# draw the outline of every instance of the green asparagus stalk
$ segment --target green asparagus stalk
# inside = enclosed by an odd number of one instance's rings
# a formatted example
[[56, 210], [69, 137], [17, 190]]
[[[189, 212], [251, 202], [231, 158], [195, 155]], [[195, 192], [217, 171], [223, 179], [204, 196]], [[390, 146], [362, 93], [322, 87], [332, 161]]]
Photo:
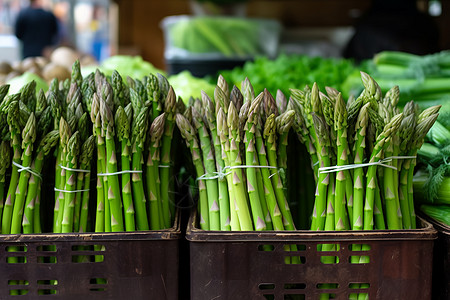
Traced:
[[[230, 149], [229, 134], [229, 130], [227, 122], [227, 118], [223, 108], [218, 105], [217, 118], [217, 129], [218, 135], [220, 139], [222, 152], [222, 157], [226, 166], [231, 166], [230, 157]], [[228, 185], [229, 200], [230, 216], [230, 229], [233, 231], [240, 231], [240, 224], [236, 209], [236, 197], [233, 182], [232, 172], [227, 172], [226, 178]], [[219, 90], [221, 91], [220, 88], [216, 88], [216, 91]]]
[[66, 170], [66, 179], [65, 188], [64, 207], [62, 213], [60, 210], [59, 214], [63, 216], [61, 223], [61, 233], [68, 233], [74, 231], [74, 217], [76, 190], [76, 179], [77, 175], [75, 170], [78, 166], [78, 157], [80, 149], [80, 135], [78, 131], [75, 131], [72, 135], [68, 141], [67, 145], [66, 156], [65, 160], [67, 169]]
[[[101, 125], [100, 104], [99, 96], [94, 92], [91, 107], [91, 112], [90, 114], [93, 125], [93, 133], [96, 138], [97, 158], [97, 174], [106, 172], [106, 167], [105, 163], [106, 157], [106, 149], [104, 137], [102, 135]], [[104, 232], [106, 228], [105, 227], [106, 222], [105, 219], [105, 194], [106, 182], [103, 180], [107, 178], [98, 176], [97, 177], [97, 183], [96, 188], [97, 190], [95, 228], [95, 232]]]
[[[19, 122], [19, 102], [14, 101], [8, 106], [8, 110], [7, 121], [9, 126], [11, 137], [11, 141], [13, 153], [13, 157], [12, 159], [13, 163], [20, 164], [21, 162], [21, 128]], [[9, 234], [11, 231], [11, 223], [16, 191], [19, 178], [19, 174], [17, 166], [13, 164], [11, 172], [11, 176], [8, 190], [6, 198], [4, 205], [2, 221], [2, 234]]]
[[6, 173], [8, 169], [11, 162], [10, 159], [10, 152], [11, 150], [8, 142], [6, 141], [2, 141], [0, 145], [0, 225], [1, 223], [1, 217], [2, 219], [5, 191], [6, 177]]
[[[118, 106], [115, 117], [116, 134], [119, 142], [121, 145], [121, 171], [127, 171], [131, 170], [130, 157], [130, 146], [131, 148], [130, 136], [131, 118], [129, 118], [126, 111], [122, 106]], [[134, 231], [136, 227], [135, 222], [135, 211], [132, 196], [131, 174], [126, 172], [121, 174], [121, 187], [123, 204], [125, 228], [126, 231]], [[132, 115], [131, 106], [127, 106], [127, 110], [130, 115]]]
[[168, 92], [167, 97], [164, 103], [164, 110], [166, 114], [166, 118], [164, 127], [164, 134], [161, 140], [161, 147], [160, 154], [161, 158], [160, 177], [161, 184], [160, 187], [160, 191], [164, 220], [165, 224], [165, 228], [169, 228], [171, 223], [172, 223], [173, 217], [170, 213], [171, 201], [173, 204], [173, 199], [171, 199], [171, 195], [169, 192], [169, 188], [171, 155], [171, 147], [173, 135], [173, 130], [175, 123], [176, 96], [172, 87], [170, 87]]
[[245, 152], [246, 154], [245, 159], [247, 167], [246, 169], [247, 188], [253, 219], [253, 225], [256, 231], [268, 229], [265, 221], [266, 217], [264, 213], [262, 202], [266, 200], [260, 199], [259, 190], [264, 187], [258, 185], [256, 169], [251, 166], [259, 166], [257, 153], [256, 152], [255, 139], [254, 135], [257, 129], [255, 124], [259, 117], [260, 105], [262, 101], [262, 93], [259, 96], [250, 102], [247, 102], [242, 106], [241, 111], [245, 111], [242, 108], [247, 105], [250, 106], [247, 113], [245, 128], [245, 136], [244, 140], [245, 144]]
[[[28, 188], [28, 181], [30, 177], [30, 173], [26, 170], [23, 170], [20, 175], [16, 192], [13, 211], [11, 229], [10, 234], [16, 234], [21, 233], [22, 226], [22, 221], [25, 201]], [[34, 142], [36, 138], [36, 118], [34, 113], [31, 113], [29, 118], [22, 132], [22, 166], [26, 168], [30, 167], [32, 161], [33, 147]]]
[[[345, 104], [340, 93], [336, 101], [336, 105], [334, 111], [334, 129], [336, 130], [337, 138], [337, 166], [343, 166], [348, 164], [348, 157], [349, 151], [347, 139], [347, 116], [348, 116]], [[349, 171], [339, 170], [336, 175], [336, 184], [335, 207], [335, 230], [342, 230], [349, 229], [348, 213], [346, 211], [346, 181], [351, 179]], [[349, 210], [354, 205], [348, 205]]]
[[[313, 224], [312, 230], [324, 230], [325, 226], [326, 210], [327, 197], [328, 193], [328, 188], [330, 181], [330, 174], [323, 172], [319, 172], [318, 179], [316, 187], [315, 202], [315, 209], [314, 207], [312, 226]], [[329, 132], [328, 134], [327, 126], [323, 117], [318, 116], [317, 114], [313, 113], [312, 116], [313, 116], [315, 131], [317, 133], [318, 143], [320, 146], [319, 159], [321, 168], [327, 167], [331, 166], [329, 154], [330, 144]]]
[[[225, 167], [225, 163], [226, 157], [224, 158], [225, 153], [223, 152], [219, 136], [217, 132], [217, 125], [216, 116], [214, 112], [215, 108], [213, 103], [209, 96], [202, 90], [202, 101], [204, 109], [206, 119], [211, 136], [212, 142], [213, 142], [215, 159], [219, 172], [223, 172]], [[218, 181], [218, 190], [219, 194], [218, 198], [219, 204], [220, 226], [220, 230], [225, 231], [231, 231], [230, 218], [230, 199], [228, 186], [231, 184], [231, 176], [219, 176]], [[227, 179], [229, 180], [227, 183]]]
[[78, 185], [76, 188], [84, 191], [80, 193], [81, 197], [80, 201], [80, 207], [75, 209], [80, 210], [79, 215], [79, 220], [78, 225], [75, 226], [75, 232], [86, 232], [87, 228], [89, 203], [90, 191], [91, 163], [95, 147], [95, 138], [93, 134], [86, 139], [81, 148], [80, 165], [81, 169], [88, 172], [80, 172], [78, 176], [78, 180], [80, 180], [80, 174], [81, 173], [83, 175], [83, 179], [82, 186]]
[[205, 178], [206, 187], [208, 198], [209, 224], [209, 230], [220, 230], [221, 226], [218, 200], [219, 196], [218, 187], [218, 180], [214, 177], [217, 172], [213, 150], [211, 146], [211, 139], [203, 120], [201, 113], [194, 107], [192, 110], [193, 121], [192, 122], [194, 127], [198, 133], [205, 171], [207, 178]]
[[136, 224], [137, 230], [149, 230], [148, 218], [147, 215], [146, 200], [142, 178], [142, 162], [143, 158], [142, 153], [145, 141], [146, 132], [148, 124], [148, 107], [143, 107], [137, 114], [136, 118], [133, 125], [132, 144], [132, 170], [136, 173], [132, 173], [132, 184], [133, 198], [136, 216]]
[[176, 114], [175, 118], [178, 129], [179, 128], [180, 132], [191, 152], [192, 160], [194, 166], [196, 170], [199, 193], [199, 197], [200, 225], [201, 229], [205, 230], [209, 230], [209, 222], [208, 203], [206, 185], [203, 179], [200, 179], [205, 173], [204, 167], [202, 162], [201, 157], [199, 146], [194, 128], [184, 116], [180, 114]]
[[157, 230], [165, 228], [166, 224], [164, 218], [169, 216], [162, 214], [162, 207], [160, 191], [159, 187], [160, 183], [159, 165], [160, 161], [161, 140], [163, 136], [165, 126], [166, 114], [164, 111], [163, 113], [156, 117], [153, 121], [150, 127], [150, 146], [149, 155], [147, 161], [147, 169], [146, 176], [148, 192], [149, 205], [150, 227], [153, 230]]
[[105, 138], [106, 150], [106, 170], [108, 174], [107, 177], [108, 201], [110, 205], [111, 217], [111, 229], [113, 232], [124, 231], [124, 226], [122, 210], [122, 201], [119, 182], [119, 177], [116, 173], [118, 172], [115, 141], [114, 116], [112, 111], [103, 98], [100, 98], [100, 111], [102, 122], [102, 126], [106, 140]]
[[[354, 196], [352, 226], [352, 230], [363, 230], [363, 212], [365, 189], [365, 183], [364, 168], [355, 168], [353, 176]], [[362, 164], [365, 158], [366, 138], [366, 132], [369, 118], [368, 116], [367, 107], [370, 106], [370, 102], [361, 107], [355, 126], [356, 133], [354, 147], [354, 164]]]
[[229, 130], [230, 149], [229, 153], [233, 183], [236, 209], [241, 229], [244, 231], [249, 231], [253, 230], [253, 227], [247, 201], [247, 197], [242, 170], [240, 167], [242, 163], [240, 151], [239, 118], [236, 108], [233, 102], [230, 102], [228, 110], [227, 123]]
[[[272, 114], [267, 117], [264, 127], [264, 131], [263, 131], [269, 166], [274, 167], [270, 169], [272, 185], [276, 196], [277, 202], [283, 218], [283, 224], [286, 230], [295, 230], [295, 228], [289, 206], [285, 197], [284, 188], [280, 176], [278, 175], [278, 171], [276, 155], [277, 148], [276, 143], [276, 125], [275, 116], [276, 115]], [[280, 126], [285, 126], [288, 124], [292, 124], [293, 116], [294, 111], [290, 111], [282, 115], [282, 119], [278, 122], [283, 125]]]

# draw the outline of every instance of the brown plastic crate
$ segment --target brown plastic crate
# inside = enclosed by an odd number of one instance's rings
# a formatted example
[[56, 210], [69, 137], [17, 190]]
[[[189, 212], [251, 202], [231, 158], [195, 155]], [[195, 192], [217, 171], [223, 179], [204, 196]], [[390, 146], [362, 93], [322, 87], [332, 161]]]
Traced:
[[[4, 300], [13, 299], [62, 299], [66, 300], [77, 299], [84, 299], [88, 300], [105, 299], [178, 299], [179, 253], [180, 226], [179, 216], [171, 229], [152, 231], [109, 233], [92, 233], [0, 235], [0, 299]], [[25, 290], [26, 295], [10, 295], [15, 290]], [[18, 263], [11, 263], [11, 257], [17, 257]], [[90, 260], [88, 262], [76, 262], [82, 259]], [[94, 257], [101, 258], [102, 261], [96, 262]]]
[[[331, 293], [335, 299], [348, 299], [350, 293], [369, 293], [369, 299], [431, 299], [432, 253], [434, 240], [438, 237], [436, 230], [427, 222], [420, 218], [421, 229], [409, 230], [325, 232], [299, 231], [233, 232], [205, 231], [198, 228], [195, 212], [189, 220], [186, 236], [190, 245], [191, 299], [319, 299], [321, 293]], [[350, 256], [368, 255], [371, 263], [363, 264], [350, 264]], [[317, 251], [318, 244], [339, 244], [339, 250], [334, 252]], [[339, 258], [339, 264], [322, 264], [321, 256], [335, 256]], [[370, 251], [351, 251], [352, 244], [370, 244]], [[302, 264], [285, 264], [285, 257], [300, 257]], [[363, 289], [349, 288], [352, 283], [367, 283], [370, 287]], [[285, 251], [285, 245], [297, 245], [298, 251]], [[318, 289], [320, 284], [333, 284], [331, 289]]]
[[433, 259], [433, 274], [432, 276], [433, 280], [432, 291], [433, 299], [439, 300], [440, 299], [450, 299], [450, 227], [443, 223], [429, 217], [422, 213], [421, 212], [421, 216], [427, 221], [431, 223], [438, 233], [438, 237], [434, 244]]

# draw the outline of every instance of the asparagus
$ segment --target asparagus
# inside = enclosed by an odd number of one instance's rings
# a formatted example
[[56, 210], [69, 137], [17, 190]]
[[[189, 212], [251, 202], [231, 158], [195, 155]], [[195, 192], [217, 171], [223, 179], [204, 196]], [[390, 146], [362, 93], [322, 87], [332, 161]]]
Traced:
[[150, 127], [150, 149], [147, 164], [147, 174], [146, 178], [147, 182], [149, 205], [150, 228], [154, 230], [165, 228], [166, 224], [164, 217], [169, 217], [164, 215], [163, 216], [160, 190], [158, 186], [160, 184], [159, 171], [161, 138], [162, 138], [164, 131], [166, 116], [165, 112], [156, 117], [153, 121]]
[[2, 141], [0, 145], [0, 223], [1, 225], [2, 218], [4, 201], [4, 197], [5, 193], [4, 192], [6, 181], [6, 173], [9, 167], [10, 163], [10, 147], [8, 142], [6, 141]]
[[138, 114], [133, 124], [132, 145], [132, 170], [136, 173], [132, 173], [132, 184], [133, 198], [136, 215], [136, 224], [137, 230], [148, 230], [149, 228], [147, 213], [145, 192], [144, 191], [144, 185], [142, 181], [142, 160], [143, 160], [142, 153], [145, 141], [145, 134], [148, 124], [148, 107], [144, 107], [138, 112], [134, 112]]
[[119, 178], [117, 174], [117, 161], [114, 137], [115, 137], [114, 122], [114, 116], [112, 111], [103, 98], [100, 98], [100, 113], [102, 121], [102, 126], [104, 134], [106, 138], [105, 142], [106, 146], [106, 170], [108, 174], [107, 177], [108, 201], [110, 205], [111, 215], [111, 229], [113, 232], [124, 231], [122, 208], [122, 200], [120, 191]]
[[200, 143], [200, 147], [202, 151], [203, 162], [205, 170], [205, 173], [208, 178], [206, 178], [206, 187], [208, 198], [209, 224], [209, 230], [220, 230], [221, 226], [220, 221], [219, 205], [217, 201], [219, 197], [218, 188], [218, 180], [213, 177], [217, 172], [216, 171], [215, 161], [210, 137], [203, 120], [201, 113], [194, 107], [192, 110], [193, 121], [192, 122], [194, 127], [198, 133]]
[[[337, 134], [337, 166], [343, 166], [348, 164], [348, 155], [349, 151], [347, 139], [347, 111], [341, 93], [337, 98], [334, 114], [334, 128]], [[339, 170], [336, 175], [336, 184], [335, 209], [335, 230], [343, 230], [348, 229], [347, 225], [349, 222], [347, 218], [345, 194], [346, 181], [351, 179], [349, 171]], [[348, 210], [352, 207], [351, 203], [348, 203]], [[352, 214], [349, 212], [351, 217]]]
[[240, 225], [241, 230], [246, 231], [253, 229], [250, 213], [247, 202], [247, 195], [244, 183], [244, 179], [242, 169], [238, 168], [242, 165], [240, 150], [239, 121], [239, 117], [234, 103], [230, 102], [228, 110], [227, 123], [229, 130], [229, 135], [230, 147], [229, 154], [232, 176], [236, 210]]
[[[121, 167], [122, 171], [127, 171], [131, 170], [130, 161], [130, 146], [131, 148], [130, 136], [131, 118], [129, 118], [125, 109], [121, 106], [119, 106], [116, 111], [115, 119], [116, 133], [119, 142], [121, 146]], [[136, 227], [135, 220], [135, 213], [132, 196], [131, 179], [130, 173], [126, 172], [121, 174], [121, 187], [123, 204], [125, 228], [126, 231], [134, 231]], [[130, 104], [127, 108], [128, 113], [131, 117], [132, 112]]]
[[95, 145], [95, 137], [91, 134], [85, 141], [81, 147], [80, 164], [81, 169], [88, 172], [80, 172], [78, 175], [78, 181], [80, 181], [82, 176], [83, 181], [82, 181], [81, 185], [77, 185], [78, 190], [83, 190], [80, 194], [82, 199], [78, 200], [81, 206], [76, 210], [80, 210], [79, 215], [79, 222], [75, 223], [74, 232], [86, 232], [87, 228], [89, 201], [90, 176], [91, 174], [91, 160], [93, 156]]
[[[245, 136], [244, 140], [245, 144], [245, 151], [246, 155], [245, 159], [247, 167], [246, 168], [247, 188], [253, 219], [253, 225], [256, 231], [268, 229], [265, 221], [267, 216], [264, 213], [262, 202], [266, 200], [260, 198], [259, 190], [264, 187], [258, 185], [256, 169], [251, 166], [258, 166], [259, 164], [256, 150], [254, 133], [256, 132], [256, 121], [259, 117], [259, 111], [262, 100], [262, 93], [252, 101], [245, 103], [243, 107], [246, 105], [250, 106], [246, 115]], [[240, 111], [244, 111], [242, 107]]]
[[67, 144], [66, 157], [65, 161], [66, 163], [66, 176], [64, 204], [63, 211], [58, 214], [62, 215], [61, 226], [61, 233], [73, 232], [74, 228], [73, 223], [75, 206], [76, 186], [76, 177], [77, 177], [75, 169], [78, 167], [78, 157], [80, 149], [80, 133], [77, 131], [72, 134]]
[[[208, 95], [202, 90], [202, 101], [204, 109], [206, 119], [211, 135], [212, 143], [213, 141], [215, 160], [219, 172], [223, 172], [225, 167], [226, 153], [222, 151], [222, 147], [221, 145], [220, 138], [217, 132], [217, 125], [216, 116], [214, 112], [214, 105], [212, 101]], [[228, 187], [231, 183], [231, 176], [224, 176], [220, 175], [218, 179], [218, 185], [219, 193], [218, 198], [219, 204], [220, 226], [220, 230], [225, 231], [231, 230], [230, 219], [230, 199]]]
[[197, 173], [197, 177], [199, 193], [200, 227], [204, 230], [209, 230], [209, 224], [208, 203], [206, 185], [203, 179], [200, 179], [205, 173], [204, 167], [202, 163], [199, 146], [195, 131], [191, 124], [189, 122], [184, 116], [180, 114], [176, 114], [175, 118], [177, 126], [179, 129], [181, 134], [190, 150], [193, 164]]
[[171, 143], [173, 136], [173, 130], [175, 123], [176, 96], [174, 91], [172, 87], [170, 87], [166, 98], [164, 104], [164, 110], [166, 114], [166, 118], [164, 126], [164, 132], [163, 136], [161, 140], [161, 148], [160, 152], [161, 157], [160, 178], [161, 183], [160, 186], [160, 191], [163, 213], [164, 219], [165, 225], [164, 223], [165, 228], [169, 228], [172, 220], [173, 216], [170, 215], [170, 201], [174, 202], [173, 201], [170, 196], [169, 191], [170, 164], [171, 162]]
[[[19, 101], [12, 101], [8, 107], [8, 111], [7, 120], [9, 126], [11, 137], [11, 141], [13, 153], [12, 161], [17, 164], [21, 164], [21, 135], [20, 137], [21, 128], [19, 122]], [[6, 198], [4, 205], [2, 221], [2, 234], [9, 234], [11, 231], [11, 223], [16, 191], [19, 178], [18, 168], [14, 163], [11, 172], [11, 176]]]
[[[106, 155], [106, 149], [104, 137], [103, 138], [101, 127], [101, 116], [99, 112], [100, 108], [100, 102], [98, 94], [94, 92], [91, 107], [91, 112], [90, 114], [93, 125], [93, 133], [96, 138], [97, 158], [97, 174], [106, 172], [106, 167], [105, 163]], [[105, 181], [106, 177], [97, 176], [97, 181], [96, 188], [97, 192], [96, 207], [95, 232], [104, 232], [106, 228], [105, 227], [105, 194], [104, 192], [107, 186]]]
[[[28, 179], [30, 178], [30, 174], [27, 170], [23, 170], [20, 174], [14, 202], [13, 213], [11, 221], [11, 225], [10, 234], [17, 234], [21, 232], [22, 219], [23, 215], [24, 207], [25, 200], [28, 187]], [[30, 167], [32, 160], [33, 148], [33, 144], [36, 138], [36, 118], [34, 113], [31, 113], [29, 118], [22, 132], [22, 165], [24, 169]]]
[[[278, 174], [278, 170], [276, 156], [276, 140], [275, 136], [276, 130], [275, 116], [276, 115], [272, 114], [267, 117], [264, 127], [264, 131], [263, 131], [269, 166], [274, 167], [270, 169], [272, 185], [276, 196], [277, 202], [283, 218], [283, 224], [286, 230], [294, 230], [295, 228], [290, 210], [284, 193], [283, 186], [280, 176]], [[293, 111], [290, 111], [282, 115], [282, 120], [278, 121], [285, 126], [285, 124], [292, 124]]]

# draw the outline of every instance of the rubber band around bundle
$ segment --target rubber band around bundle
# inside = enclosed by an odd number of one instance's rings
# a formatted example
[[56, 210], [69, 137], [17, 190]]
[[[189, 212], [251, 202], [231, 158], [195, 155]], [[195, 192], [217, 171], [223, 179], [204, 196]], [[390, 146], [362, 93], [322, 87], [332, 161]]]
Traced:
[[97, 173], [97, 176], [111, 176], [123, 174], [130, 173], [141, 173], [144, 171], [140, 170], [124, 170], [122, 171], [115, 172], [109, 173]]
[[[227, 172], [223, 172], [228, 169], [231, 169], [229, 170], [235, 169], [254, 168], [263, 168], [278, 169], [277, 167], [271, 166], [263, 166], [245, 165], [241, 165], [239, 166], [226, 166], [222, 169], [218, 170], [220, 171], [213, 172], [213, 174], [218, 174], [213, 176], [209, 176], [209, 174], [204, 174], [195, 179], [198, 180], [205, 180], [218, 179], [222, 179], [226, 176], [232, 173], [231, 171]], [[272, 174], [268, 177], [270, 178], [275, 174]]]
[[19, 168], [18, 171], [19, 173], [23, 171], [26, 171], [41, 179], [42, 180], [41, 174], [35, 171], [30, 167], [26, 167], [17, 163], [13, 161], [12, 164]]
[[62, 169], [75, 172], [85, 173], [89, 173], [92, 171], [88, 170], [78, 169], [66, 167], [62, 165], [59, 165]]
[[72, 191], [66, 190], [55, 188], [54, 187], [54, 191], [66, 193], [70, 193], [85, 192], [90, 191], [89, 189], [75, 190]]
[[323, 167], [319, 168], [319, 173], [328, 173], [337, 172], [350, 169], [354, 169], [364, 167], [373, 166], [375, 165], [390, 168], [395, 170], [399, 170], [395, 167], [384, 163], [386, 163], [391, 161], [394, 159], [414, 159], [417, 157], [415, 156], [391, 156], [383, 159], [377, 162], [356, 164], [353, 164], [338, 166]]

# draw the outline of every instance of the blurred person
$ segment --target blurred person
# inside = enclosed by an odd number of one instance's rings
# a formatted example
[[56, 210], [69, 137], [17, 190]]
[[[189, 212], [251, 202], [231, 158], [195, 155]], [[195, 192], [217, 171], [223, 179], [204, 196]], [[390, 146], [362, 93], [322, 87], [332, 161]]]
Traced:
[[417, 5], [417, 1], [411, 0], [372, 0], [372, 4], [368, 11], [362, 15], [355, 27], [355, 32], [343, 52], [343, 56], [347, 58], [353, 58], [357, 61], [373, 58], [376, 53], [386, 50], [406, 52], [421, 55], [430, 54], [439, 51], [439, 34], [438, 27], [431, 16], [418, 10]]
[[55, 15], [51, 12], [43, 9], [41, 2], [41, 0], [30, 0], [30, 5], [19, 12], [15, 25], [15, 34], [18, 39], [22, 41], [22, 57], [24, 58], [28, 57], [43, 56], [46, 48], [54, 45], [58, 35], [58, 24]]

